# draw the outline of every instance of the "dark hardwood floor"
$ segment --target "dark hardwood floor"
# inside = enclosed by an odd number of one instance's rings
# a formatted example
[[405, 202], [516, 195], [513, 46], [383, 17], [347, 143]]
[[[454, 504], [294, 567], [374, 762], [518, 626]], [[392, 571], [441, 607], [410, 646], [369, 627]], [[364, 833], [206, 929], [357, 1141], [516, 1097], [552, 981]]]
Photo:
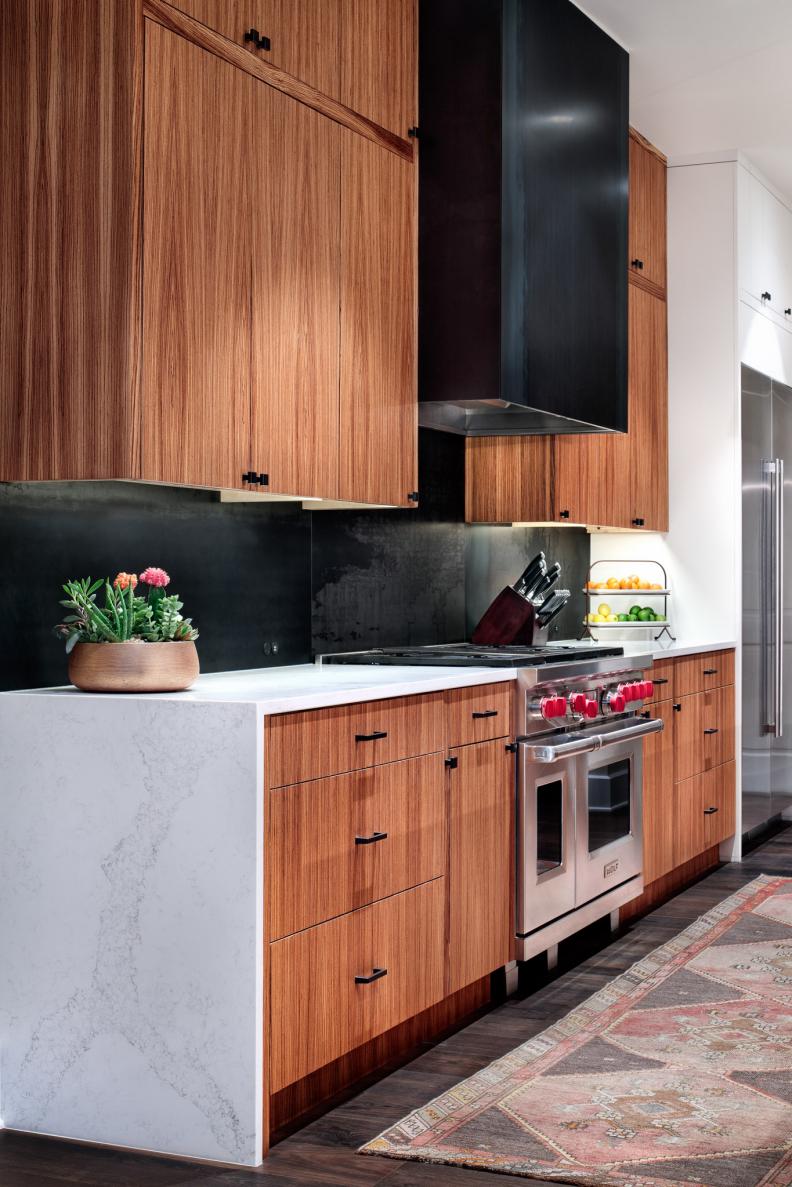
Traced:
[[380, 1078], [274, 1147], [265, 1165], [256, 1171], [228, 1170], [0, 1132], [0, 1187], [51, 1187], [75, 1183], [87, 1187], [173, 1187], [266, 1187], [375, 1187], [381, 1183], [391, 1187], [496, 1187], [526, 1183], [526, 1179], [463, 1169], [424, 1165], [356, 1155], [356, 1148], [410, 1111], [545, 1028], [705, 911], [760, 873], [792, 876], [792, 828], [787, 828], [757, 846], [742, 862], [723, 866], [614, 938], [599, 924], [563, 946], [558, 971], [549, 978], [538, 960], [527, 967], [521, 992], [440, 1043], [428, 1047], [410, 1063]]

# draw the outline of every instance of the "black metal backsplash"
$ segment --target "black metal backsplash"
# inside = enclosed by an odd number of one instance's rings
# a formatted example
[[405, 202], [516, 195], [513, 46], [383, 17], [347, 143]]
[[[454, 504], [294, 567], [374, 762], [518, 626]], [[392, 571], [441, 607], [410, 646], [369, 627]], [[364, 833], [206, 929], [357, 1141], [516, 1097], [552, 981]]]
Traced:
[[[199, 649], [203, 672], [308, 662], [316, 652], [382, 645], [435, 643], [465, 639], [494, 594], [519, 574], [528, 556], [540, 547], [563, 564], [563, 582], [576, 591], [582, 587], [590, 554], [585, 531], [573, 529], [534, 529], [464, 525], [463, 440], [423, 430], [420, 436], [420, 507], [415, 510], [372, 512], [303, 512], [297, 504], [223, 504], [209, 492], [124, 483], [62, 483], [0, 486], [0, 689], [40, 687], [67, 681], [63, 647], [50, 630], [60, 616], [61, 582], [77, 576], [112, 576], [120, 569], [137, 571], [149, 564], [165, 567], [200, 632]], [[582, 599], [576, 598], [552, 626], [555, 637], [575, 635], [583, 612]]]

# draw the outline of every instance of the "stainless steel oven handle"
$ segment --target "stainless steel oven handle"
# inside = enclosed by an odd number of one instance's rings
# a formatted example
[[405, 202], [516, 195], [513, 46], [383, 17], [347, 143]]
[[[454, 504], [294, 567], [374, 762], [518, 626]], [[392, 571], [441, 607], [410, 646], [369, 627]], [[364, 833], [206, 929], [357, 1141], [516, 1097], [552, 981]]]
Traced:
[[664, 722], [660, 719], [653, 719], [619, 729], [609, 733], [589, 735], [569, 742], [560, 742], [556, 744], [535, 744], [525, 737], [516, 739], [528, 760], [540, 763], [553, 763], [565, 757], [589, 753], [608, 748], [622, 742], [629, 741], [660, 732], [664, 729]]

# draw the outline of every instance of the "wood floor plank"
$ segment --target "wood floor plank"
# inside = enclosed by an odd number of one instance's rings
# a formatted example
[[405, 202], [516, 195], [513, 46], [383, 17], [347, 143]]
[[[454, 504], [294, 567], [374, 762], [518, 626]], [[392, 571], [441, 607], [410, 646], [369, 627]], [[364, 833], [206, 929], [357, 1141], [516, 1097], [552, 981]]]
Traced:
[[127, 1187], [130, 1183], [144, 1187], [346, 1187], [499, 1187], [526, 1182], [521, 1178], [458, 1167], [445, 1167], [357, 1155], [356, 1148], [402, 1117], [544, 1029], [760, 873], [792, 877], [792, 828], [787, 828], [757, 845], [740, 864], [723, 865], [644, 917], [631, 922], [614, 938], [603, 924], [594, 925], [561, 946], [558, 969], [549, 975], [540, 958], [523, 967], [519, 993], [441, 1042], [424, 1045], [410, 1063], [379, 1077], [372, 1076], [364, 1090], [348, 1094], [330, 1111], [276, 1145], [264, 1166], [250, 1171], [232, 1171], [0, 1132], [0, 1187]]

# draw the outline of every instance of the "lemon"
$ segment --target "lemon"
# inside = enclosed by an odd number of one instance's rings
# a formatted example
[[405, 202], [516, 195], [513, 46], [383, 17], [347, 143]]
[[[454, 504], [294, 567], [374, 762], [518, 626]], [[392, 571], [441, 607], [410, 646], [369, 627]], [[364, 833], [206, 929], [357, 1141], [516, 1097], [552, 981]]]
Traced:
[[610, 607], [607, 603], [603, 603], [598, 606], [597, 611], [598, 615], [606, 619], [610, 616], [612, 612]]
[[598, 623], [602, 622], [602, 617], [599, 613], [595, 613], [590, 615], [590, 622], [594, 623]]

